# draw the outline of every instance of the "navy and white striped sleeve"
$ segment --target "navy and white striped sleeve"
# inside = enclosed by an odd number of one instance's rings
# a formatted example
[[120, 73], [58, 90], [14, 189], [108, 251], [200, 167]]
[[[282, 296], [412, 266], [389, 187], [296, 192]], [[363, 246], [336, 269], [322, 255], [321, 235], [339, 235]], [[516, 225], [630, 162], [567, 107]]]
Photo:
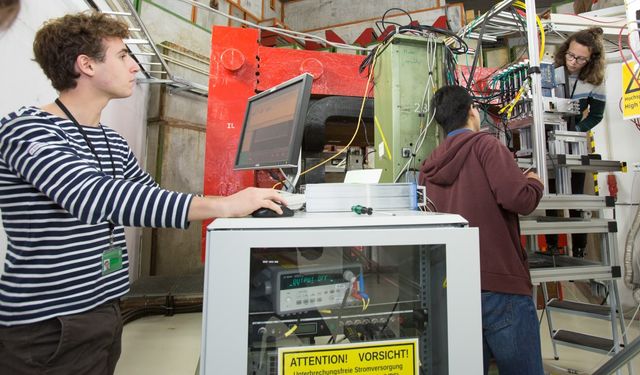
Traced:
[[154, 187], [159, 187], [156, 181], [152, 178], [150, 174], [141, 168], [136, 157], [130, 149], [128, 149], [124, 167], [124, 178], [129, 181], [136, 182], [147, 186]]
[[56, 127], [43, 125], [42, 120], [28, 117], [20, 117], [5, 123], [0, 128], [0, 154], [11, 170], [81, 221], [92, 224], [108, 220], [114, 223], [129, 226], [166, 227], [184, 228], [188, 227], [187, 213], [193, 195], [174, 192], [147, 185], [148, 181], [137, 182], [124, 179], [116, 179], [104, 173], [79, 156]]

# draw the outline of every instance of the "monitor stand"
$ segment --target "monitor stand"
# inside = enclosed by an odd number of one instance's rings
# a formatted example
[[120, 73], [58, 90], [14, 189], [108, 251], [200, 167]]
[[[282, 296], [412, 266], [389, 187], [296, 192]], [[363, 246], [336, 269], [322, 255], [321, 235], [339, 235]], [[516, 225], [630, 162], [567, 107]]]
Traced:
[[297, 183], [301, 174], [302, 164], [302, 160], [301, 158], [302, 154], [302, 150], [300, 150], [298, 160], [298, 164], [296, 169], [296, 173], [294, 175], [290, 175], [284, 172], [284, 171], [281, 167], [280, 172], [285, 176], [285, 180], [283, 182], [284, 191], [291, 193], [295, 193]]

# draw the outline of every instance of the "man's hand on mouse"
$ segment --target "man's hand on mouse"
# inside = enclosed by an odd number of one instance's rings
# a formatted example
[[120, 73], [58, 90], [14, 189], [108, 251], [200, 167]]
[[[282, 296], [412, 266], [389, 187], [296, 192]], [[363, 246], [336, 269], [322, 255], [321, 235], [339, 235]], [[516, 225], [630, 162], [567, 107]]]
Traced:
[[279, 214], [282, 214], [282, 210], [279, 204], [286, 205], [287, 203], [277, 191], [273, 189], [256, 188], [251, 187], [221, 199], [224, 201], [225, 211], [226, 215], [223, 217], [241, 217], [249, 215], [254, 211], [260, 208], [267, 208]]
[[270, 189], [251, 187], [225, 197], [206, 196], [208, 197], [194, 197], [189, 208], [188, 220], [190, 221], [226, 217], [243, 217], [248, 215], [260, 208], [267, 208], [272, 210], [279, 214], [283, 214], [279, 204], [286, 205], [288, 204], [276, 190]]

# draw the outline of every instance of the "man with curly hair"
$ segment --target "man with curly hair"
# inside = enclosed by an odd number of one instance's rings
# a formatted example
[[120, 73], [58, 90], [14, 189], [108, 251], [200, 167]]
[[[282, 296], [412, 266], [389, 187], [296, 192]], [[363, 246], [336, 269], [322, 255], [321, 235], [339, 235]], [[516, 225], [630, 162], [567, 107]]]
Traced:
[[217, 217], [245, 216], [262, 206], [282, 213], [276, 202], [285, 203], [274, 190], [249, 188], [227, 197], [203, 197], [161, 189], [139, 165], [127, 143], [118, 133], [100, 122], [101, 113], [110, 100], [130, 96], [136, 83], [135, 76], [139, 69], [122, 40], [129, 36], [127, 25], [105, 14], [80, 12], [49, 21], [37, 32], [33, 46], [36, 60], [59, 93], [54, 102], [41, 107], [24, 107], [0, 119], [0, 207], [8, 244], [3, 274], [0, 278], [0, 372], [4, 374], [113, 374], [120, 354], [122, 327], [118, 301], [129, 289], [128, 257], [123, 226], [187, 228], [191, 221]]

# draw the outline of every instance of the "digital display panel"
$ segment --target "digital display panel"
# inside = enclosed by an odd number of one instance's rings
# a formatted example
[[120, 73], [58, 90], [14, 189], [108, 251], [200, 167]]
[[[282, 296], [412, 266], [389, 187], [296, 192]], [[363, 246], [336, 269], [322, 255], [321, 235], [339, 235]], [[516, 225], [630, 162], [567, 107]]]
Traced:
[[305, 288], [326, 285], [332, 285], [346, 282], [341, 272], [337, 272], [333, 273], [300, 274], [285, 274], [281, 275], [280, 289], [285, 290], [300, 288]]

